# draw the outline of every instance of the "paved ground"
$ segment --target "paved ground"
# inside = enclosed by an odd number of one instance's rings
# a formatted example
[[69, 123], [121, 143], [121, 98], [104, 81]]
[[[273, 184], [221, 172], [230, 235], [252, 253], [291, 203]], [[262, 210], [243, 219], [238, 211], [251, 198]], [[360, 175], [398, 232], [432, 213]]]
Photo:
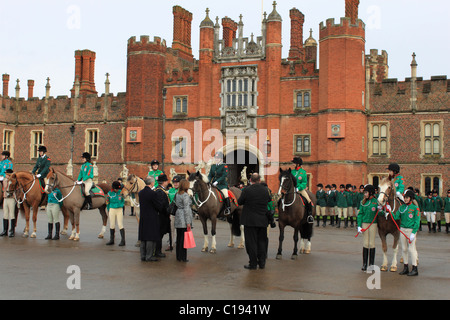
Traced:
[[[301, 255], [294, 261], [290, 259], [293, 246], [291, 228], [287, 229], [282, 260], [275, 260], [278, 244], [278, 227], [270, 232], [269, 257], [265, 270], [250, 271], [242, 268], [248, 261], [245, 249], [227, 248], [229, 237], [228, 224], [221, 221], [218, 226], [217, 254], [201, 253], [200, 248], [203, 242], [202, 228], [198, 220], [194, 222], [194, 233], [198, 248], [188, 250], [188, 263], [176, 262], [175, 252], [167, 252], [167, 257], [156, 263], [140, 262], [139, 248], [134, 247], [137, 237], [137, 226], [135, 218], [126, 214], [125, 222], [127, 245], [123, 247], [105, 245], [109, 236], [102, 240], [96, 239], [100, 228], [100, 215], [96, 212], [83, 212], [81, 219], [81, 242], [69, 241], [65, 235], [58, 241], [45, 240], [47, 224], [45, 211], [40, 211], [38, 215], [38, 235], [36, 239], [26, 239], [21, 236], [25, 221], [20, 218], [15, 238], [0, 238], [0, 299], [112, 299], [237, 300], [250, 299], [281, 300], [388, 299], [450, 299], [450, 267], [448, 263], [450, 236], [444, 233], [430, 234], [425, 230], [418, 235], [418, 249], [420, 260], [418, 277], [401, 276], [397, 273], [381, 273], [378, 282], [373, 281], [377, 275], [365, 273], [360, 270], [361, 264], [362, 238], [355, 239], [356, 229], [338, 229], [327, 226], [315, 228], [311, 255]], [[77, 266], [80, 273], [79, 282], [73, 281], [76, 274], [69, 266]], [[382, 289], [369, 289], [366, 284], [369, 278], [369, 283], [379, 283]], [[381, 249], [377, 249], [376, 262], [380, 266], [382, 258]], [[68, 284], [80, 283], [81, 289], [68, 289]], [[377, 239], [378, 248], [381, 242]]]

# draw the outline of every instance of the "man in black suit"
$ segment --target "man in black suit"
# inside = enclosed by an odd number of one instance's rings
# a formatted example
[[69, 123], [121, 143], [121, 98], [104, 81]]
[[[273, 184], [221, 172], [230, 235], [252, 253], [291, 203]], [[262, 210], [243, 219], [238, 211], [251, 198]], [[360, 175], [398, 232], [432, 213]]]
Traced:
[[271, 200], [270, 194], [268, 188], [261, 184], [259, 174], [255, 173], [250, 177], [250, 186], [244, 188], [238, 202], [239, 205], [243, 205], [243, 209], [241, 219], [241, 224], [244, 225], [245, 242], [247, 253], [249, 257], [249, 264], [244, 266], [247, 269], [255, 270], [258, 264], [261, 270], [265, 267], [267, 252], [267, 229], [269, 221], [268, 218], [268, 204]]
[[140, 215], [138, 235], [138, 239], [141, 243], [140, 246], [141, 260], [144, 261], [159, 261], [155, 256], [156, 243], [161, 239], [160, 232], [160, 220], [158, 214], [163, 205], [156, 192], [152, 190], [155, 180], [152, 176], [145, 179], [146, 187], [139, 192]]

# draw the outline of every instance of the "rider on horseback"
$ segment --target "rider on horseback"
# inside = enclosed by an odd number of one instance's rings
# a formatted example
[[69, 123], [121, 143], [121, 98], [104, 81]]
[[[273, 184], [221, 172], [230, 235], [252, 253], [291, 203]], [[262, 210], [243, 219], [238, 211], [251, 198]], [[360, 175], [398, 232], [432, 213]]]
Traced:
[[5, 178], [6, 170], [10, 169], [12, 170], [13, 169], [13, 165], [10, 159], [10, 152], [6, 150], [2, 152], [2, 159], [0, 162], [0, 190], [3, 184], [3, 190], [6, 190], [6, 180], [3, 178]]
[[388, 166], [387, 170], [389, 171], [389, 180], [394, 180], [394, 185], [396, 189], [396, 196], [404, 203], [403, 193], [405, 189], [404, 181], [403, 176], [399, 175], [400, 171], [400, 166], [396, 163], [392, 163]]
[[39, 157], [36, 162], [35, 166], [32, 171], [33, 174], [36, 174], [36, 177], [40, 179], [39, 180], [41, 184], [41, 186], [45, 187], [45, 178], [47, 177], [51, 163], [51, 159], [46, 155], [47, 149], [45, 146], [39, 146], [38, 150], [39, 154]]
[[94, 173], [93, 170], [93, 166], [91, 163], [91, 156], [88, 152], [84, 152], [81, 157], [84, 163], [81, 167], [79, 175], [77, 179], [77, 184], [82, 185], [80, 184], [84, 183], [84, 191], [85, 199], [83, 204], [82, 209], [90, 210], [92, 207], [92, 199], [90, 194], [90, 190], [93, 184]]
[[158, 160], [155, 159], [151, 161], [151, 167], [152, 169], [148, 172], [148, 176], [150, 176], [154, 177], [155, 181], [154, 188], [155, 190], [158, 185], [158, 178], [162, 173], [163, 175], [163, 171], [159, 170], [159, 164], [160, 164]]
[[230, 200], [228, 196], [228, 187], [227, 182], [228, 166], [223, 163], [223, 153], [219, 151], [215, 155], [215, 161], [216, 163], [212, 165], [208, 175], [208, 179], [211, 184], [219, 189], [223, 193], [225, 204], [225, 208], [224, 215], [226, 216], [230, 215], [231, 211], [230, 206]]
[[313, 204], [306, 190], [307, 184], [307, 175], [306, 171], [302, 168], [303, 160], [299, 157], [295, 157], [292, 161], [296, 166], [295, 170], [291, 171], [294, 176], [297, 182], [296, 190], [306, 199], [307, 203], [305, 203], [305, 207], [307, 214], [307, 220], [309, 223], [313, 223], [314, 219], [312, 215], [312, 208]]

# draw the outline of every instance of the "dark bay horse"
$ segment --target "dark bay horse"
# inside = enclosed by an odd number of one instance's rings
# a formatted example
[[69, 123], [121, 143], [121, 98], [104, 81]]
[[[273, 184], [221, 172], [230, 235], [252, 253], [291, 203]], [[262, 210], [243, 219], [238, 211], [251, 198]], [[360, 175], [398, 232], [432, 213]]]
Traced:
[[[294, 230], [294, 249], [291, 258], [295, 260], [298, 256], [297, 251], [298, 236], [300, 232], [301, 239], [300, 250], [301, 253], [310, 253], [311, 249], [311, 240], [313, 228], [313, 224], [309, 223], [308, 224], [306, 211], [300, 194], [296, 192], [296, 179], [292, 174], [290, 169], [282, 171], [281, 167], [279, 176], [280, 184], [279, 193], [281, 198], [278, 204], [279, 218], [278, 223], [280, 232], [279, 239], [279, 246], [276, 258], [281, 260], [282, 256], [282, 245], [284, 238], [284, 230], [286, 226], [291, 226]], [[316, 199], [315, 195], [308, 191], [309, 196], [313, 203], [316, 203]], [[313, 216], [315, 216], [315, 207], [313, 207]]]
[[[220, 201], [219, 190], [206, 182], [206, 178], [199, 170], [195, 173], [191, 173], [187, 170], [188, 177], [190, 184], [190, 190], [192, 190], [194, 198], [194, 202], [196, 203], [199, 217], [203, 227], [204, 235], [204, 242], [201, 252], [208, 252], [208, 234], [207, 219], [211, 220], [211, 229], [212, 241], [210, 253], [216, 253], [216, 228], [217, 218], [222, 211], [223, 213], [223, 201]], [[242, 212], [242, 206], [237, 206], [231, 199], [231, 213], [227, 219], [230, 224], [231, 234], [230, 243], [227, 245], [230, 247], [234, 246], [233, 236], [241, 236], [241, 242], [238, 248], [244, 248], [244, 234], [242, 231], [240, 224], [240, 216]], [[237, 188], [233, 187], [229, 189], [238, 200], [241, 194], [241, 190]]]
[[398, 246], [400, 234], [399, 225], [400, 227], [400, 220], [394, 221], [392, 214], [400, 208], [401, 204], [397, 197], [395, 197], [396, 191], [392, 181], [388, 177], [384, 177], [379, 184], [379, 193], [378, 202], [386, 211], [386, 206], [388, 203], [391, 208], [392, 213], [388, 215], [384, 214], [384, 212], [379, 212], [377, 218], [378, 233], [382, 242], [383, 258], [383, 262], [380, 268], [381, 271], [388, 271], [387, 242], [386, 238], [389, 233], [394, 237], [393, 246], [393, 256], [391, 265], [389, 269], [392, 273], [397, 271], [397, 260]]
[[[9, 177], [8, 188], [8, 192], [12, 193], [16, 201], [20, 205], [21, 213], [25, 214], [26, 225], [24, 232], [23, 237], [29, 237], [29, 221], [31, 208], [33, 212], [33, 231], [30, 237], [32, 238], [36, 238], [36, 226], [38, 210], [41, 205], [46, 205], [47, 201], [47, 196], [39, 182], [39, 179], [34, 175], [29, 172], [20, 171], [12, 174]], [[68, 219], [68, 214], [67, 210], [62, 210], [64, 218], [64, 226], [63, 230], [67, 229]]]
[[[80, 218], [80, 212], [84, 202], [84, 193], [81, 185], [77, 185], [75, 181], [70, 177], [60, 172], [50, 168], [49, 174], [47, 176], [48, 181], [46, 186], [45, 191], [49, 193], [55, 188], [59, 188], [62, 195], [63, 207], [67, 209], [69, 213], [72, 226], [72, 232], [69, 240], [79, 241], [79, 236], [80, 232], [79, 228]], [[98, 238], [103, 238], [104, 233], [106, 230], [106, 226], [108, 217], [106, 211], [106, 197], [99, 196], [99, 197], [92, 197], [92, 209], [98, 208], [102, 218], [103, 226]], [[102, 189], [105, 195], [110, 191], [110, 185], [103, 183], [97, 184], [97, 186]]]

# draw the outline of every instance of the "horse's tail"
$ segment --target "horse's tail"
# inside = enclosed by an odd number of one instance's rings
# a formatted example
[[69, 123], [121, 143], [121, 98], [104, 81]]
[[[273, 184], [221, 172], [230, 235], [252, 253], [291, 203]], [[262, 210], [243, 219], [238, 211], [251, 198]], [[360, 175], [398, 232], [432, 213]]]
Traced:
[[240, 215], [235, 211], [229, 218], [228, 216], [228, 221], [231, 225], [231, 230], [233, 235], [238, 237], [241, 236], [240, 219]]

